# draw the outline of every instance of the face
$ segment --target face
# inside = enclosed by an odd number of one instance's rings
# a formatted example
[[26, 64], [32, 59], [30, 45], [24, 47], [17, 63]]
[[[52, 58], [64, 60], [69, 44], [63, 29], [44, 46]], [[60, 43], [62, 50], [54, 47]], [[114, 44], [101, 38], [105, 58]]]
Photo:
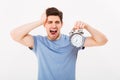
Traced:
[[82, 36], [78, 34], [74, 34], [73, 36], [72, 34], [71, 40], [72, 44], [77, 47], [81, 47], [83, 43], [83, 41]]
[[62, 26], [62, 22], [60, 20], [59, 16], [55, 16], [51, 15], [53, 16], [48, 16], [46, 22], [44, 26], [45, 26], [48, 37], [48, 39], [53, 40], [55, 40], [59, 38], [60, 36], [60, 31]]

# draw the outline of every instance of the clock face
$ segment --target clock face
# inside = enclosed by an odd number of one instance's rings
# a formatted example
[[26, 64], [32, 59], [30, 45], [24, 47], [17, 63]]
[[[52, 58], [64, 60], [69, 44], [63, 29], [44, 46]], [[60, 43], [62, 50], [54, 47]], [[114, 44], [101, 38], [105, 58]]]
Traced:
[[82, 38], [83, 37], [79, 34], [75, 34], [71, 36], [71, 42], [74, 46], [79, 47], [81, 47], [83, 43]]

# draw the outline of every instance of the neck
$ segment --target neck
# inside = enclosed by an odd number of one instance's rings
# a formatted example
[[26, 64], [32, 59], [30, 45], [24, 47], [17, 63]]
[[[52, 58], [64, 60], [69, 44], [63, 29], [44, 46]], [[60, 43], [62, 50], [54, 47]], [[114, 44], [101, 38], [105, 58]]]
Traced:
[[61, 35], [60, 33], [56, 38], [52, 39], [48, 36], [46, 37], [50, 40], [56, 40], [60, 39]]

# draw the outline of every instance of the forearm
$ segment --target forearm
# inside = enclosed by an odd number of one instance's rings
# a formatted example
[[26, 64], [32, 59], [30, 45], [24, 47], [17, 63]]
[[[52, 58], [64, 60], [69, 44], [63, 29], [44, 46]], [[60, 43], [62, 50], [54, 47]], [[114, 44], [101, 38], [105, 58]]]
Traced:
[[30, 34], [28, 33], [39, 26], [43, 25], [42, 24], [40, 21], [36, 21], [31, 23], [30, 23], [22, 25], [23, 26], [18, 27], [13, 30], [12, 30], [11, 34], [14, 39], [20, 39], [24, 38], [27, 34]]

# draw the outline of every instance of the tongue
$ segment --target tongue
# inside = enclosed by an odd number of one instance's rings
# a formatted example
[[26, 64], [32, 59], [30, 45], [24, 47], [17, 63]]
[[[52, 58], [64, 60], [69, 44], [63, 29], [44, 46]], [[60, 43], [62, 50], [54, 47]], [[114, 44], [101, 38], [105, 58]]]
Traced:
[[50, 34], [54, 34], [58, 31], [49, 31], [52, 33]]
[[57, 32], [51, 32], [51, 34], [55, 34]]

